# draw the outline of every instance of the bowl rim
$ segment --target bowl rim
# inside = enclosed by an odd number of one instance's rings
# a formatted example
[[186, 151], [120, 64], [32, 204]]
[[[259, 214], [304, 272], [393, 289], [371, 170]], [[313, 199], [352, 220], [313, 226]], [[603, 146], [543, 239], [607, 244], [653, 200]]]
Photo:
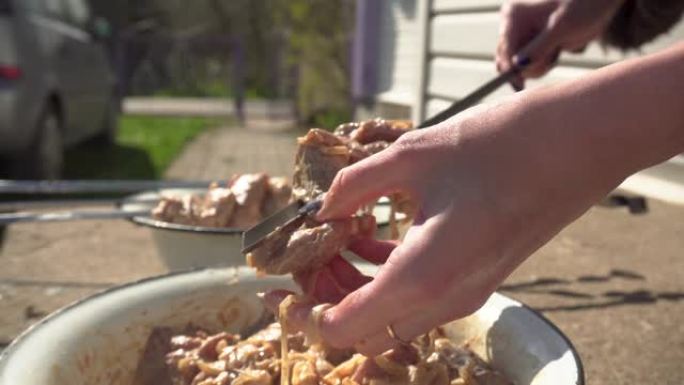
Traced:
[[[127, 219], [129, 221], [140, 226], [159, 230], [170, 231], [216, 235], [241, 235], [246, 230], [235, 228], [220, 228], [179, 224], [156, 219], [150, 216], [135, 216]], [[125, 206], [137, 197], [143, 196], [147, 194], [156, 194], [161, 195], [163, 189], [159, 190], [149, 190], [127, 196], [117, 203], [117, 208], [125, 210]], [[389, 226], [389, 220], [376, 223], [379, 228], [384, 228]], [[380, 203], [380, 205], [385, 205], [385, 203]]]
[[[253, 274], [252, 269], [244, 267], [229, 267], [225, 268], [200, 268], [176, 271], [156, 276], [147, 277], [106, 288], [87, 296], [74, 301], [56, 310], [23, 331], [19, 335], [13, 339], [11, 343], [0, 352], [0, 371], [2, 371], [11, 355], [19, 346], [19, 345], [39, 328], [53, 321], [65, 313], [87, 302], [93, 301], [101, 297], [117, 291], [124, 290], [134, 286], [144, 284], [149, 282], [158, 281], [181, 275], [192, 274], [213, 271], [232, 271], [238, 275], [246, 271]], [[502, 294], [497, 291], [494, 293], [507, 299], [519, 306], [527, 310], [551, 328], [564, 342], [568, 347], [572, 355], [577, 367], [577, 385], [585, 385], [585, 372], [582, 360], [577, 349], [572, 342], [561, 329], [538, 311], [527, 305], [515, 299]]]

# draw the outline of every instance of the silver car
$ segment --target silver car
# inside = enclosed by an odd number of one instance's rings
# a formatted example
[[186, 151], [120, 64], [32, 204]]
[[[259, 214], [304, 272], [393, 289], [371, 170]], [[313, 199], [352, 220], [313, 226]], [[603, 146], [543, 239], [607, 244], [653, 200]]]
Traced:
[[64, 148], [89, 138], [98, 137], [104, 142], [113, 141], [115, 135], [119, 105], [116, 95], [116, 81], [103, 45], [100, 41], [104, 33], [97, 33], [99, 23], [94, 22], [85, 0], [0, 0], [0, 153], [3, 177], [52, 179], [60, 176]]

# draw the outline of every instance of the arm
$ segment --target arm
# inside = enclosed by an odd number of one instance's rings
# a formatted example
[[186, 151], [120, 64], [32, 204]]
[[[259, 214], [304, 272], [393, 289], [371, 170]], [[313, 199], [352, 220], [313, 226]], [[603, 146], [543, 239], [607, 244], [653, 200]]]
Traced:
[[[500, 104], [474, 108], [437, 126], [407, 134], [387, 150], [343, 170], [336, 176], [319, 216], [323, 219], [344, 217], [375, 197], [397, 190], [409, 191], [420, 204], [420, 215], [400, 246], [378, 241], [366, 241], [353, 246], [354, 251], [376, 262], [385, 262], [377, 276], [369, 282], [347, 266], [341, 269], [330, 268], [345, 288], [357, 288], [338, 304], [324, 313], [320, 324], [322, 336], [335, 347], [356, 346], [363, 354], [374, 355], [392, 347], [395, 342], [386, 334], [386, 325], [392, 324], [397, 334], [405, 339], [412, 338], [442, 323], [468, 315], [478, 309], [505, 278], [530, 255], [632, 173], [684, 151], [684, 44], [663, 53], [610, 66], [576, 81], [553, 87], [521, 93]], [[308, 310], [304, 308], [293, 312], [292, 325], [303, 327]], [[275, 293], [266, 297], [268, 306], [276, 307], [283, 294]]]

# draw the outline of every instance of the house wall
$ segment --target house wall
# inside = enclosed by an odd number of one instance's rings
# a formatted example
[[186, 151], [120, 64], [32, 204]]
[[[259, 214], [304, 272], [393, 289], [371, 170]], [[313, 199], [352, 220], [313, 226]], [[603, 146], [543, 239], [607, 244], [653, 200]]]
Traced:
[[416, 95], [416, 89], [425, 54], [421, 41], [424, 37], [421, 30], [424, 26], [420, 18], [420, 7], [424, 8], [425, 2], [418, 0], [362, 0], [366, 1], [378, 1], [374, 4], [365, 3], [361, 5], [369, 11], [370, 7], [377, 6], [379, 10], [373, 9], [373, 13], [377, 12], [375, 19], [365, 21], [378, 23], [375, 29], [379, 35], [375, 37], [363, 36], [363, 40], [377, 38], [377, 52], [364, 52], [366, 56], [376, 55], [377, 61], [374, 70], [374, 80], [375, 86], [373, 104], [361, 104], [357, 109], [357, 116], [361, 118], [375, 116], [383, 116], [389, 118], [410, 118], [413, 105], [417, 102]]
[[[482, 83], [497, 75], [493, 60], [498, 37], [500, 0], [432, 0], [431, 5], [431, 15], [428, 22], [430, 35], [426, 55], [425, 87], [422, 91], [424, 96], [422, 102], [425, 111], [418, 118], [432, 115], [462, 97]], [[581, 54], [562, 54], [558, 65], [542, 79], [528, 81], [529, 87], [553, 84], [577, 78], [597, 68], [639, 54], [635, 53], [625, 55], [613, 49], [605, 50], [594, 42]], [[671, 45], [677, 41], [684, 40], [684, 24], [680, 24], [668, 34], [643, 47], [642, 53], [651, 53]], [[513, 93], [510, 87], [503, 87], [489, 98], [490, 101]]]
[[[412, 118], [416, 121], [420, 121], [439, 112], [497, 74], [493, 59], [498, 37], [500, 0], [385, 0], [383, 4], [379, 37], [380, 53], [377, 69], [378, 87], [374, 104], [359, 109], [359, 117], [384, 116], [391, 118]], [[598, 68], [623, 59], [657, 51], [684, 39], [684, 23], [680, 23], [670, 32], [644, 47], [640, 53], [623, 54], [613, 49], [605, 49], [597, 44], [591, 44], [583, 54], [563, 54], [557, 66], [545, 77], [527, 82], [528, 87], [538, 87], [576, 79]], [[636, 192], [663, 197], [668, 200], [684, 203], [684, 158], [680, 157], [630, 179], [622, 186]], [[504, 86], [485, 100], [494, 100], [512, 94], [510, 87]]]

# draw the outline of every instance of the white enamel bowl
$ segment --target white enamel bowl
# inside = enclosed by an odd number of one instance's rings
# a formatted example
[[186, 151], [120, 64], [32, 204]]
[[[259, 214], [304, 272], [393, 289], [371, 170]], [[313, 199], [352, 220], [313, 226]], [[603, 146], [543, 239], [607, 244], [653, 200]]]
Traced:
[[[177, 271], [205, 267], [216, 267], [239, 266], [244, 265], [244, 256], [240, 253], [243, 230], [232, 228], [214, 228], [176, 224], [157, 220], [148, 216], [137, 216], [132, 218], [132, 222], [150, 229], [156, 246], [163, 261], [170, 271]], [[131, 196], [122, 202], [121, 209], [128, 211], [138, 211], [150, 207], [150, 202], [157, 202], [161, 196], [181, 196], [191, 194], [205, 193], [207, 189], [166, 189], [159, 192], [145, 192]], [[374, 210], [378, 225], [378, 232], [377, 237], [381, 239], [390, 239], [389, 221], [390, 209], [388, 204], [379, 204]]]
[[[162, 326], [181, 328], [189, 323], [214, 331], [223, 330], [238, 332], [257, 320], [264, 310], [255, 293], [274, 288], [293, 288], [291, 281], [283, 277], [258, 278], [248, 269], [227, 268], [178, 273], [152, 278], [111, 289], [83, 300], [54, 313], [31, 328], [13, 342], [0, 356], [0, 385], [132, 385], [135, 370], [147, 338], [153, 327]], [[457, 341], [469, 341], [473, 349], [518, 385], [568, 385], [583, 384], [583, 373], [580, 359], [569, 341], [555, 326], [535, 312], [515, 301], [496, 293], [480, 310], [470, 317], [447, 325], [448, 334]]]

